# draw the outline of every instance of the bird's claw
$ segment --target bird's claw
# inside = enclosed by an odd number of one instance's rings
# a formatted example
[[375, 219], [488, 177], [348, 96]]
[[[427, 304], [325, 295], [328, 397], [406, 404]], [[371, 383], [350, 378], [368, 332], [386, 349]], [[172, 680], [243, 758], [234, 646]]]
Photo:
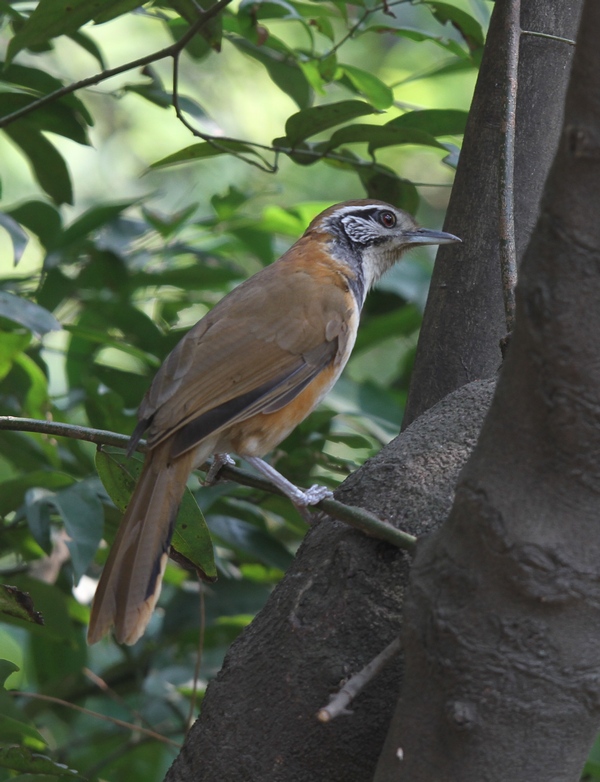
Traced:
[[234, 459], [226, 453], [216, 453], [214, 456], [213, 461], [205, 477], [204, 485], [209, 486], [214, 485], [219, 479], [219, 473], [224, 465], [235, 465]]

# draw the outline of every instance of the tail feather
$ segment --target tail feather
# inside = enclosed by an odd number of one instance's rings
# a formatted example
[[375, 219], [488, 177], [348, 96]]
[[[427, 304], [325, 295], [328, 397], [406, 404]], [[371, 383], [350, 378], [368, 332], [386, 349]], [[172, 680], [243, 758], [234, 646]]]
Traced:
[[93, 644], [114, 626], [117, 641], [132, 644], [143, 634], [159, 596], [164, 572], [167, 563], [169, 546], [178, 510], [195, 459], [192, 451], [170, 461], [171, 444], [167, 440], [148, 454], [139, 480], [122, 521], [103, 571], [93, 603], [88, 634], [88, 643]]

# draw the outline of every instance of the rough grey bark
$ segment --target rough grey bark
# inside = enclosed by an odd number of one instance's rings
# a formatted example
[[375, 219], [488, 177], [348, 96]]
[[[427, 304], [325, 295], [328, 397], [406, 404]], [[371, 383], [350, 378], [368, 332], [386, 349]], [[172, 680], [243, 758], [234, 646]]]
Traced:
[[[356, 702], [353, 716], [322, 726], [313, 716], [348, 673], [357, 671], [401, 630], [400, 613], [410, 564], [406, 555], [328, 519], [311, 530], [294, 564], [261, 613], [230, 650], [218, 679], [209, 686], [201, 715], [166, 778], [167, 782], [209, 781], [302, 782], [321, 780], [360, 782], [371, 780], [394, 704], [401, 672], [400, 663], [385, 670]], [[491, 381], [464, 387], [422, 415], [402, 436], [344, 484], [337, 497], [368, 508], [413, 534], [421, 535], [439, 525], [448, 512], [457, 475], [468, 454], [491, 398]], [[454, 280], [447, 306], [475, 307], [474, 321], [493, 332], [494, 360], [489, 362], [494, 372], [501, 361], [496, 342], [502, 332], [492, 311], [484, 318], [487, 299], [482, 292], [500, 279], [496, 265], [481, 262], [492, 242], [485, 227], [488, 223], [496, 232], [495, 215], [489, 213], [489, 202], [482, 196], [469, 201], [470, 217], [488, 238], [482, 244], [477, 238], [467, 280]], [[484, 161], [458, 182], [464, 197], [469, 200], [477, 177], [481, 174], [487, 186], [497, 192], [493, 171]], [[491, 118], [482, 110], [479, 133], [471, 133], [469, 144], [478, 146]], [[548, 0], [545, 4], [560, 19], [565, 0]], [[447, 356], [435, 354], [436, 372], [443, 374]], [[455, 377], [454, 345], [448, 373]], [[554, 87], [556, 74], [550, 66], [545, 70]], [[480, 308], [476, 283], [485, 303]], [[534, 122], [544, 125], [543, 113]], [[549, 21], [544, 31], [554, 29]], [[431, 307], [425, 317], [433, 317]], [[567, 7], [576, 8], [574, 0]]]
[[[347, 676], [358, 671], [400, 632], [400, 607], [410, 567], [407, 554], [326, 518], [309, 532], [292, 566], [260, 614], [232, 646], [217, 679], [209, 685], [200, 716], [166, 778], [167, 782], [211, 781], [228, 782], [365, 782], [371, 779], [397, 697], [401, 661], [386, 668], [355, 703], [353, 716], [322, 725], [315, 715]], [[487, 381], [466, 387], [442, 401], [344, 483], [335, 495], [340, 500], [364, 506], [401, 528], [420, 536], [435, 528], [448, 514], [458, 473], [473, 446], [492, 395], [492, 383]]]
[[415, 560], [406, 606], [404, 639], [406, 674], [401, 697], [375, 782], [550, 782], [576, 781], [600, 725], [600, 547], [597, 524], [600, 504], [600, 131], [600, 2], [586, 0], [568, 94], [559, 149], [545, 190], [541, 216], [524, 259], [518, 291], [516, 327], [491, 408], [477, 446], [461, 477], [449, 523], [424, 543]]
[[[448, 393], [475, 379], [494, 376], [501, 362], [499, 343], [506, 331], [500, 272], [498, 225], [499, 221], [498, 187], [503, 105], [506, 99], [506, 37], [503, 33], [509, 3], [496, 2], [445, 223], [447, 229], [463, 239], [464, 245], [448, 245], [439, 249], [420, 337], [403, 426], [407, 425]], [[523, 35], [521, 39], [518, 78], [515, 172], [515, 224], [518, 259], [522, 256], [538, 214], [542, 188], [556, 148], [562, 121], [563, 105], [573, 47], [565, 43]], [[574, 38], [583, 0], [522, 0], [522, 29]]]

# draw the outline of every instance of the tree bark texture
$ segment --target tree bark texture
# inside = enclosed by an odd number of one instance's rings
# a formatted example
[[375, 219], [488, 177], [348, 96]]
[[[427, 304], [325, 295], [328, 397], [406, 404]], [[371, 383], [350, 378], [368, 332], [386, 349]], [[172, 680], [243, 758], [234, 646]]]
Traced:
[[[410, 563], [407, 554], [326, 517], [309, 531], [292, 566], [259, 615], [231, 647], [218, 678], [209, 685], [200, 716], [166, 778], [167, 782], [316, 782], [365, 782], [371, 780], [397, 697], [401, 668], [399, 659], [387, 667], [355, 701], [353, 715], [322, 725], [315, 716], [348, 676], [358, 671], [400, 632], [400, 611]], [[339, 500], [363, 506], [412, 534], [423, 535], [435, 528], [448, 515], [456, 479], [473, 446], [492, 395], [491, 381], [469, 385], [440, 403], [348, 479], [335, 495]]]
[[600, 123], [600, 2], [586, 0], [569, 89], [559, 147], [545, 190], [540, 218], [524, 259], [518, 290], [516, 327], [491, 408], [475, 450], [461, 476], [449, 522], [418, 549], [406, 603], [404, 640], [406, 672], [402, 693], [375, 782], [572, 782], [577, 779], [600, 725], [600, 549], [598, 534], [600, 498]]
[[[507, 36], [505, 30], [509, 13], [508, 0], [498, 0], [495, 5], [445, 223], [446, 228], [463, 239], [463, 245], [447, 245], [439, 249], [419, 341], [403, 426], [407, 426], [423, 412], [453, 390], [475, 379], [494, 376], [501, 362], [499, 341], [507, 333], [500, 270], [499, 239], [499, 175], [503, 114], [507, 91]], [[562, 122], [563, 106], [573, 49], [568, 43], [523, 35], [520, 44], [518, 79], [514, 200], [517, 255], [521, 258], [538, 215], [542, 189], [556, 149]], [[582, 0], [522, 0], [521, 29], [570, 38], [575, 38]]]

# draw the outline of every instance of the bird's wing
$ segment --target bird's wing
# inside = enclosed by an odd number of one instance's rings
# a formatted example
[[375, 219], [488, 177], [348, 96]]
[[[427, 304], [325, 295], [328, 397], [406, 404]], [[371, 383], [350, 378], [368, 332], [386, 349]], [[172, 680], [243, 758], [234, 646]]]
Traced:
[[301, 269], [291, 273], [277, 263], [265, 269], [229, 294], [182, 339], [163, 364], [140, 408], [141, 426], [150, 421], [148, 441], [150, 448], [177, 432], [173, 455], [183, 453], [211, 433], [260, 412], [272, 412], [293, 399], [326, 366], [347, 357], [354, 337], [348, 323], [353, 321], [344, 290], [339, 284], [315, 286], [314, 279]]

